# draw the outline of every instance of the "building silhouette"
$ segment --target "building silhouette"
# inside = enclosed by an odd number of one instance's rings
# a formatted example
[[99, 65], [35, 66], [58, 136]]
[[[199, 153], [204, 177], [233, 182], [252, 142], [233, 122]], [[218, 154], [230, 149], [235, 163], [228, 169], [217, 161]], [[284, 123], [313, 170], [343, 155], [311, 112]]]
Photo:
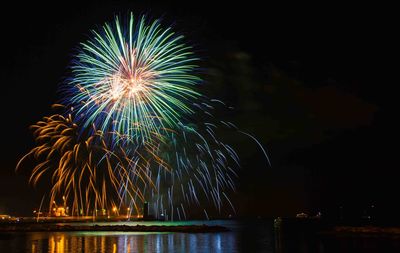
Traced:
[[145, 201], [143, 205], [143, 219], [146, 219], [150, 218], [149, 215], [149, 206], [147, 201]]

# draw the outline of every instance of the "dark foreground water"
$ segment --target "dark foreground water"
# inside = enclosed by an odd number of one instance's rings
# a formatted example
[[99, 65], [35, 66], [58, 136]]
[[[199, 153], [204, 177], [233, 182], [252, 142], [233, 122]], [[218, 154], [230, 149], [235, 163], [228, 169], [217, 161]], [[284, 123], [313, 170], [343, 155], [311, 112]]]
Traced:
[[[138, 232], [58, 232], [0, 233], [0, 253], [17, 252], [85, 252], [89, 253], [100, 252], [186, 252], [194, 253], [199, 252], [274, 252], [278, 253], [291, 252], [314, 252], [318, 253], [341, 252], [400, 252], [400, 240], [392, 238], [355, 238], [321, 237], [309, 237], [300, 231], [294, 235], [277, 245], [272, 220], [242, 221], [223, 220], [217, 221], [165, 222], [158, 222], [106, 223], [113, 224], [150, 225], [154, 224], [161, 225], [179, 225], [198, 224], [221, 225], [231, 228], [230, 232], [192, 234], [188, 233], [160, 233]], [[97, 223], [101, 225], [105, 223]]]

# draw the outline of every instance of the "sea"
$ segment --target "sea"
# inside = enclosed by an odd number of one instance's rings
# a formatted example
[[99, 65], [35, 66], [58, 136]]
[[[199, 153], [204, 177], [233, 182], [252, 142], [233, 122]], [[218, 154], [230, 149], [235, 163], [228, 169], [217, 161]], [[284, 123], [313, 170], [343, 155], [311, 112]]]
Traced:
[[258, 219], [256, 220], [225, 220], [165, 222], [148, 221], [134, 222], [128, 222], [86, 223], [90, 225], [201, 225], [220, 225], [229, 228], [229, 232], [203, 233], [139, 232], [29, 232], [0, 232], [0, 253], [26, 252], [35, 253], [51, 253], [84, 252], [89, 253], [150, 252], [172, 252], [176, 253], [185, 252], [193, 253], [224, 252], [266, 252], [270, 253], [303, 252], [327, 253], [334, 252], [400, 252], [400, 238], [368, 237], [312, 236], [308, 236], [301, 231], [291, 232], [291, 236], [286, 236], [284, 240], [278, 241], [273, 219]]

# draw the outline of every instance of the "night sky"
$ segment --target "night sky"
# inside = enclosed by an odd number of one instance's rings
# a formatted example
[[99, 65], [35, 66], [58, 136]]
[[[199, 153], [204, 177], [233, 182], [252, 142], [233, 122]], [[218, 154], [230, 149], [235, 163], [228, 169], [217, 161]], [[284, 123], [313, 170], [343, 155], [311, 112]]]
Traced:
[[16, 4], [3, 8], [1, 35], [2, 120], [1, 129], [0, 212], [16, 215], [29, 214], [40, 202], [42, 188], [35, 189], [28, 185], [29, 168], [15, 174], [16, 162], [35, 145], [28, 127], [43, 117], [52, 113], [50, 105], [58, 101], [57, 88], [69, 74], [68, 65], [79, 42], [86, 40], [90, 30], [112, 19], [115, 14], [125, 14], [132, 10], [135, 14], [147, 14], [155, 19], [161, 17], [163, 25], [172, 25], [175, 30], [185, 35], [188, 43], [194, 45], [196, 53], [201, 57], [201, 74], [204, 80], [200, 90], [211, 97], [221, 99], [234, 108], [233, 112], [221, 112], [220, 117], [234, 122], [242, 129], [256, 136], [268, 151], [272, 164], [271, 168], [254, 142], [241, 136], [233, 136], [227, 141], [235, 147], [242, 159], [237, 193], [231, 196], [240, 216], [291, 216], [303, 211], [314, 214], [318, 211], [333, 213], [340, 206], [357, 213], [373, 203], [382, 212], [395, 214], [399, 180], [396, 154], [394, 117], [391, 88], [396, 82], [384, 81], [390, 72], [386, 39], [386, 26], [378, 21], [378, 11], [364, 6], [293, 6], [253, 5], [246, 2], [217, 6], [204, 2], [180, 4], [130, 3], [86, 4], [58, 4], [53, 6]]

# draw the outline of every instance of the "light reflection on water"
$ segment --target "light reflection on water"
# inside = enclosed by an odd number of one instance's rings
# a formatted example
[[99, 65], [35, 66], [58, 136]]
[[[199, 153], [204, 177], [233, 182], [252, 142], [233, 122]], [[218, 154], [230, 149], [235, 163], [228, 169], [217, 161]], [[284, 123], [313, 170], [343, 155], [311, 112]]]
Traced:
[[59, 253], [64, 252], [111, 252], [115, 253], [124, 252], [237, 252], [238, 248], [234, 233], [205, 233], [197, 234], [175, 233], [141, 233], [105, 232], [75, 233], [71, 232], [61, 233], [30, 233], [25, 240], [27, 244], [26, 251], [34, 253], [39, 252]]
[[[153, 222], [129, 223], [129, 225], [186, 225], [194, 224], [221, 225], [227, 227], [232, 230], [228, 232], [206, 233], [134, 232], [40, 232], [0, 234], [0, 252], [62, 253], [73, 252], [85, 252], [90, 253], [97, 252], [112, 253], [121, 252], [188, 252], [192, 253], [201, 252], [214, 252], [218, 253], [227, 252], [273, 252], [272, 246], [271, 227], [271, 222], [261, 223], [257, 223], [258, 231], [252, 224], [251, 228], [246, 229], [243, 224], [235, 221], [193, 221], [189, 222]], [[107, 223], [110, 225], [123, 224], [128, 225], [125, 221], [122, 223]], [[99, 225], [105, 225], [101, 223], [96, 223]]]

